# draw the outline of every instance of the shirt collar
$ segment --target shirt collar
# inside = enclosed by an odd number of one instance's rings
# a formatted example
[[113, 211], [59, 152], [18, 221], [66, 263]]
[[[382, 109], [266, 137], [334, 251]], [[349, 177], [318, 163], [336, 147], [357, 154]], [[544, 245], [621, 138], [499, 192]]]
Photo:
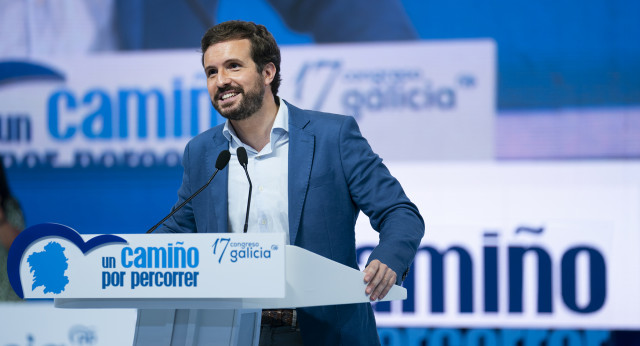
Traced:
[[288, 121], [289, 115], [288, 108], [286, 104], [282, 99], [278, 98], [279, 104], [279, 108], [272, 129], [272, 136], [275, 129], [280, 129], [287, 133], [288, 133], [289, 125]]
[[[270, 134], [270, 147], [272, 148], [279, 139], [288, 137], [289, 121], [289, 113], [287, 105], [281, 98], [277, 97], [279, 104], [278, 110]], [[255, 152], [254, 149], [244, 144], [239, 138], [229, 120], [227, 119], [224, 125], [222, 133], [230, 143], [230, 146], [233, 150], [239, 146], [245, 146], [248, 152]]]

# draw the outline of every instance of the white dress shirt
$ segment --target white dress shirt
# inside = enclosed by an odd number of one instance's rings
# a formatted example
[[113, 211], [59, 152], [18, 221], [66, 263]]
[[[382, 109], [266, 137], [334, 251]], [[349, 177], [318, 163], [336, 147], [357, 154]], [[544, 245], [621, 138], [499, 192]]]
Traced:
[[228, 224], [229, 232], [243, 233], [245, 219], [249, 185], [244, 171], [237, 159], [236, 151], [239, 146], [244, 146], [248, 155], [248, 171], [253, 185], [248, 226], [248, 232], [285, 232], [286, 243], [289, 244], [288, 199], [288, 152], [289, 144], [288, 121], [288, 109], [285, 103], [280, 100], [278, 111], [270, 133], [270, 142], [259, 152], [244, 143], [239, 139], [229, 121], [224, 124], [223, 135], [230, 141], [229, 148], [231, 159], [229, 164], [228, 193]]

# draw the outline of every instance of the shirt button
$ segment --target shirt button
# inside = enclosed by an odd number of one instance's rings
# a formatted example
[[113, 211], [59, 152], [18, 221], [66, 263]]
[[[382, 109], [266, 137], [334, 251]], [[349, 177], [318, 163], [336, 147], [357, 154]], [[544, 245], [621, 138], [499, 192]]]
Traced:
[[258, 187], [258, 188], [261, 193], [264, 189], [264, 188], [262, 185]]
[[264, 219], [263, 219], [259, 222], [263, 225], [266, 225], [267, 221]]

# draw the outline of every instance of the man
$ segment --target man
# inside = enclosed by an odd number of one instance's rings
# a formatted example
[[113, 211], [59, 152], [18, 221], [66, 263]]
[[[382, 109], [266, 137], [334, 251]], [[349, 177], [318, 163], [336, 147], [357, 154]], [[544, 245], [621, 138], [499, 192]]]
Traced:
[[[358, 269], [355, 245], [355, 223], [360, 209], [369, 216], [372, 227], [380, 233], [380, 243], [371, 253], [365, 272], [366, 292], [372, 301], [383, 298], [394, 284], [401, 282], [411, 263], [424, 232], [424, 223], [415, 205], [409, 201], [398, 182], [389, 172], [361, 135], [353, 117], [301, 110], [276, 97], [280, 81], [280, 51], [274, 39], [264, 26], [232, 20], [210, 28], [202, 39], [202, 62], [207, 78], [207, 86], [214, 107], [228, 121], [193, 138], [186, 147], [183, 159], [184, 171], [183, 182], [178, 192], [180, 204], [208, 180], [219, 152], [228, 148], [234, 157], [240, 145], [246, 148], [254, 186], [248, 232], [288, 232], [288, 242], [348, 266]], [[244, 173], [237, 160], [232, 157], [228, 170], [221, 171], [208, 190], [196, 197], [162, 226], [161, 232], [243, 232], [248, 186]], [[294, 338], [302, 338], [305, 345], [371, 345], [379, 342], [371, 304], [347, 304], [296, 309], [300, 330], [290, 328]], [[260, 337], [270, 333], [280, 338], [283, 330], [265, 326]], [[268, 321], [283, 314], [279, 312], [273, 315], [264, 315], [263, 320]]]

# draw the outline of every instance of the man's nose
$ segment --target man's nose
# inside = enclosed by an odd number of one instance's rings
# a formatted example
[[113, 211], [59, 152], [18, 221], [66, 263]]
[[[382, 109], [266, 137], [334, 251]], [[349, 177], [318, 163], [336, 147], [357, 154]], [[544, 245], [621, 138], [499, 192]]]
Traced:
[[223, 72], [219, 72], [217, 76], [216, 83], [218, 87], [222, 87], [227, 85], [230, 83], [230, 79], [229, 79], [227, 74]]

